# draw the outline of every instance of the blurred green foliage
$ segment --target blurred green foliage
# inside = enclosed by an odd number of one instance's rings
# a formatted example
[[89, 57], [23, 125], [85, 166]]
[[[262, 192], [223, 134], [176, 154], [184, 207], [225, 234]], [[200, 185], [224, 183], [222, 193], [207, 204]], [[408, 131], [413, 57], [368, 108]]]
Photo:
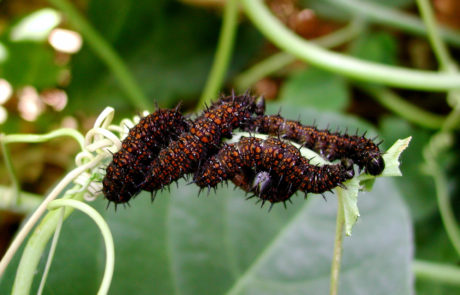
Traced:
[[[183, 5], [175, 1], [155, 1], [154, 5], [149, 1], [90, 1], [88, 9], [89, 20], [104, 37], [108, 39], [126, 62], [144, 92], [151, 100], [152, 110], [155, 102], [163, 106], [174, 106], [177, 102], [193, 100], [197, 98], [205, 83], [213, 58], [220, 26], [220, 17], [219, 13]], [[69, 94], [72, 98], [68, 111], [74, 111], [83, 107], [97, 110], [109, 104], [123, 111], [129, 106], [113, 77], [87, 46], [72, 60], [74, 78], [69, 88]], [[244, 24], [239, 29], [237, 44], [229, 72], [233, 75], [241, 70], [260, 47], [262, 39], [255, 29]]]
[[[328, 291], [330, 259], [332, 253], [335, 219], [335, 198], [330, 194], [326, 203], [316, 196], [306, 201], [297, 196], [287, 210], [278, 205], [269, 213], [247, 201], [240, 190], [219, 189], [217, 193], [196, 198], [197, 190], [181, 182], [178, 187], [161, 193], [153, 204], [148, 204], [148, 194], [142, 194], [125, 210], [105, 210], [101, 200], [94, 205], [107, 219], [114, 234], [117, 258], [111, 294], [153, 294], [223, 294], [230, 290], [248, 294], [324, 294]], [[433, 181], [422, 172], [423, 150], [432, 133], [384, 111], [369, 116], [378, 121], [378, 132], [369, 124], [343, 112], [353, 109], [353, 95], [363, 95], [354, 90], [354, 81], [311, 67], [307, 67], [287, 74], [281, 84], [278, 102], [268, 104], [269, 113], [275, 113], [280, 106], [287, 118], [296, 119], [300, 115], [304, 124], [318, 123], [319, 127], [343, 130], [372, 130], [368, 136], [379, 134], [387, 147], [397, 139], [412, 136], [413, 140], [402, 158], [403, 177], [394, 180], [378, 179], [372, 192], [360, 194], [359, 204], [362, 215], [351, 238], [345, 238], [340, 287], [340, 294], [412, 294], [415, 289], [418, 294], [457, 294], [460, 289], [430, 282], [418, 282], [413, 287], [411, 265], [413, 257], [447, 263], [459, 262], [444, 232], [437, 209]], [[88, 20], [118, 52], [151, 102], [170, 107], [182, 100], [190, 110], [199, 97], [211, 66], [222, 18], [218, 10], [193, 7], [174, 1], [161, 0], [151, 1], [88, 1], [83, 9]], [[52, 49], [44, 40], [12, 42], [9, 38], [9, 30], [4, 30], [0, 40], [9, 53], [8, 59], [0, 64], [0, 76], [8, 80], [16, 89], [29, 84], [40, 90], [55, 87], [65, 88], [69, 96], [69, 103], [62, 113], [47, 114], [35, 122], [37, 130], [45, 131], [67, 114], [87, 118], [96, 115], [106, 106], [115, 106], [118, 118], [130, 116], [137, 111], [126, 98], [114, 77], [86, 44], [65, 66], [57, 63]], [[98, 288], [104, 265], [103, 245], [97, 229], [82, 214], [74, 214], [66, 221], [44, 294], [93, 294]], [[401, 43], [395, 34], [378, 31], [371, 26], [345, 49], [351, 54], [360, 58], [391, 65], [400, 63]], [[231, 89], [231, 79], [265, 55], [264, 39], [248, 22], [242, 21], [238, 29], [238, 35], [225, 89]], [[332, 9], [323, 1], [302, 1], [323, 15], [339, 20], [349, 19], [350, 15]], [[9, 294], [19, 254], [0, 284], [0, 294]], [[2, 129], [18, 133], [23, 126], [18, 116], [11, 116]], [[414, 2], [409, 0], [385, 1], [385, 5], [405, 6]], [[69, 85], [62, 84], [61, 75], [67, 69], [70, 73]]]

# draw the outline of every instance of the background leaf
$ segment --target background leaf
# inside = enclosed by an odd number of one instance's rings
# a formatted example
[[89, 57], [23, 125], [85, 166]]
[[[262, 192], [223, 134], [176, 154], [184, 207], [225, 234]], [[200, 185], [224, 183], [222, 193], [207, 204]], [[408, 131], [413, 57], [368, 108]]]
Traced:
[[404, 177], [395, 179], [396, 182], [403, 193], [404, 199], [407, 203], [412, 216], [415, 220], [419, 220], [433, 214], [436, 210], [437, 206], [436, 201], [434, 184], [432, 178], [423, 173], [422, 169], [423, 157], [422, 153], [425, 145], [429, 139], [430, 133], [425, 130], [414, 128], [405, 121], [392, 117], [390, 117], [381, 121], [382, 131], [383, 135], [387, 142], [392, 142], [398, 138], [403, 138], [410, 135], [413, 138], [407, 152], [403, 153], [401, 157], [401, 169]]
[[22, 87], [28, 85], [33, 85], [39, 89], [43, 89], [48, 87], [52, 87], [56, 85], [64, 68], [64, 67], [57, 65], [54, 59], [54, 53], [52, 49], [40, 43], [32, 42], [23, 41], [19, 42], [7, 42], [3, 43], [8, 51], [8, 57], [0, 66], [0, 76], [5, 79], [6, 79], [15, 87]]
[[283, 85], [280, 92], [280, 99], [284, 102], [292, 105], [305, 106], [322, 110], [334, 110], [339, 111], [345, 109], [349, 102], [349, 92], [344, 79], [331, 73], [315, 68], [309, 68], [299, 73], [290, 76]]
[[[136, 2], [121, 0], [116, 2], [108, 1], [91, 1], [88, 10], [89, 20], [103, 36], [109, 40], [127, 64], [145, 94], [151, 101], [152, 108], [157, 101], [164, 106], [172, 106], [181, 101], [190, 101], [199, 97], [211, 67], [221, 25], [220, 14], [209, 11], [184, 5], [176, 1], [146, 1]], [[72, 60], [73, 79], [69, 89], [70, 102], [67, 111], [72, 112], [83, 108], [100, 109], [107, 105], [126, 110], [131, 106], [124, 93], [120, 91], [118, 83], [88, 47], [84, 47]], [[239, 71], [260, 48], [263, 39], [255, 29], [244, 24], [239, 27], [234, 54], [229, 71], [230, 76]], [[107, 9], [116, 20], [114, 24], [103, 15], [107, 15]]]

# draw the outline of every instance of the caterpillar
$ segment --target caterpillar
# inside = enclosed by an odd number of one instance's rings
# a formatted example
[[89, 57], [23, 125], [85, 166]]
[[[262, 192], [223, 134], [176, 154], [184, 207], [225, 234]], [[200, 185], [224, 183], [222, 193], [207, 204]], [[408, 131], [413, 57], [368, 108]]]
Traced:
[[291, 140], [317, 152], [328, 160], [331, 161], [344, 158], [349, 158], [362, 169], [366, 172], [372, 175], [377, 175], [381, 174], [385, 167], [381, 152], [377, 144], [363, 136], [333, 133], [328, 130], [319, 130], [313, 126], [306, 126], [297, 121], [287, 120], [278, 115], [266, 115], [255, 117], [246, 129], [255, 132], [279, 136], [284, 139]]
[[272, 203], [285, 202], [298, 190], [308, 193], [323, 193], [343, 184], [343, 182], [354, 177], [354, 172], [352, 162], [348, 161], [344, 163], [320, 166], [310, 164], [308, 159], [301, 156], [300, 152], [296, 147], [272, 136], [265, 140], [254, 137], [242, 137], [239, 142], [225, 145], [217, 153], [204, 163], [194, 178], [194, 182], [202, 188], [214, 188], [218, 183], [228, 180], [233, 180], [247, 191], [254, 191], [254, 185], [249, 189], [249, 180], [254, 178], [247, 174], [247, 169], [254, 169], [256, 177], [261, 177], [256, 183], [256, 194], [263, 202], [267, 201]]
[[230, 137], [233, 129], [241, 127], [249, 121], [253, 114], [262, 114], [264, 110], [264, 103], [263, 98], [257, 98], [246, 94], [239, 96], [232, 95], [224, 97], [212, 105], [200, 116], [195, 121], [190, 124], [189, 131], [181, 134], [177, 140], [171, 141], [167, 147], [161, 150], [157, 157], [153, 161], [150, 168], [150, 172], [142, 188], [153, 193], [175, 181], [187, 174], [196, 172], [201, 163], [210, 155], [220, 150], [222, 138], [226, 137]]
[[141, 186], [149, 172], [151, 163], [162, 149], [168, 145], [170, 141], [175, 139], [181, 134], [188, 131], [188, 124], [177, 108], [175, 110], [159, 109], [153, 113], [141, 119], [139, 123], [130, 129], [128, 136], [123, 140], [121, 149], [113, 155], [113, 159], [106, 169], [106, 174], [102, 182], [103, 186], [102, 192], [108, 200], [117, 203], [123, 203], [128, 201], [142, 190]]

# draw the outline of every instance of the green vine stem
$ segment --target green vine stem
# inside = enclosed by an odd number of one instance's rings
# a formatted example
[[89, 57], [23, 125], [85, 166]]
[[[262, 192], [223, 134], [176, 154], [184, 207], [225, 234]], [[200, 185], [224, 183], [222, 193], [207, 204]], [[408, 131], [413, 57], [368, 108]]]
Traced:
[[0, 143], [3, 153], [4, 162], [12, 184], [12, 193], [8, 195], [3, 195], [3, 199], [8, 198], [5, 200], [7, 207], [13, 206], [18, 204], [19, 200], [20, 190], [21, 192], [20, 184], [14, 169], [11, 158], [11, 155], [4, 139], [4, 135], [0, 133]]
[[448, 265], [423, 261], [419, 260], [415, 260], [412, 265], [413, 270], [418, 279], [425, 280], [431, 280], [452, 285], [460, 286], [460, 268], [456, 266], [452, 265]]
[[[421, 36], [427, 36], [427, 30], [423, 22], [418, 17], [390, 8], [384, 5], [380, 5], [375, 2], [371, 1], [343, 0], [325, 0], [335, 6], [355, 14], [365, 17], [368, 21], [403, 30], [404, 31]], [[460, 46], [460, 34], [456, 31], [446, 27], [440, 27], [440, 34], [443, 39], [453, 45]]]
[[284, 52], [279, 52], [268, 57], [237, 76], [234, 81], [235, 88], [240, 92], [250, 88], [250, 87], [263, 78], [268, 76], [296, 61], [296, 57], [288, 53]]
[[[437, 159], [444, 149], [452, 147], [452, 136], [450, 132], [459, 125], [460, 117], [460, 112], [458, 103], [454, 106], [454, 110], [449, 114], [439, 132], [432, 136], [429, 143], [424, 150], [424, 155], [428, 172], [433, 178], [435, 183], [438, 207], [446, 232], [456, 252], [460, 257], [460, 229], [456, 221], [452, 210], [448, 193], [448, 182], [445, 173], [439, 165]], [[427, 0], [416, 0], [417, 4], [420, 10], [428, 32], [430, 41], [440, 65], [440, 70], [451, 73], [458, 73], [457, 68], [452, 59], [443, 42], [439, 37], [431, 6]], [[458, 91], [452, 90], [447, 96], [454, 96], [458, 94]]]
[[65, 136], [69, 136], [73, 138], [77, 141], [81, 148], [85, 147], [84, 146], [84, 138], [82, 134], [77, 131], [73, 129], [67, 128], [63, 128], [48, 133], [40, 135], [28, 134], [9, 134], [11, 135], [0, 134], [0, 142], [3, 152], [4, 160], [12, 182], [13, 189], [12, 193], [3, 195], [6, 196], [11, 196], [8, 200], [4, 201], [2, 197], [2, 202], [10, 203], [8, 204], [11, 205], [6, 207], [11, 207], [18, 204], [20, 201], [19, 197], [21, 194], [20, 189], [20, 185], [16, 176], [11, 160], [7, 144], [12, 143], [38, 143], [43, 142], [59, 137]]
[[433, 164], [431, 168], [438, 168], [433, 171], [432, 176], [434, 178], [437, 196], [437, 200], [438, 206], [445, 229], [450, 240], [458, 255], [460, 256], [460, 233], [459, 226], [456, 221], [450, 202], [448, 191], [449, 184], [446, 177], [444, 172], [439, 168], [437, 164]]
[[11, 197], [8, 197], [14, 194], [14, 188], [4, 186], [0, 186], [0, 202], [0, 210], [7, 210], [26, 215], [33, 211], [39, 206], [42, 201], [42, 196], [34, 194], [21, 191], [19, 193], [18, 199], [17, 203], [13, 204], [10, 203]]
[[[285, 52], [280, 52], [269, 57], [239, 75], [235, 79], [235, 86], [240, 91], [244, 91], [261, 79], [279, 70], [295, 61], [297, 57]], [[332, 48], [347, 42], [356, 37], [362, 30], [364, 25], [362, 21], [358, 19], [355, 19], [346, 26], [330, 34], [311, 40], [312, 43], [325, 48]]]
[[[113, 237], [107, 224], [103, 217], [93, 208], [85, 203], [76, 200], [68, 199], [59, 199], [61, 200], [56, 200], [50, 203], [48, 207], [50, 210], [63, 207], [69, 207], [80, 210], [89, 216], [96, 224], [99, 228], [103, 237], [105, 245], [106, 255], [106, 262], [104, 274], [101, 285], [97, 294], [102, 295], [107, 294], [110, 287], [111, 280], [113, 275], [115, 258]], [[33, 276], [33, 272], [29, 275]]]
[[68, 22], [74, 26], [83, 36], [96, 55], [104, 62], [117, 78], [122, 89], [135, 107], [141, 110], [147, 109], [150, 105], [147, 99], [138, 85], [130, 72], [120, 57], [104, 38], [93, 28], [70, 2], [66, 0], [49, 0], [50, 3], [62, 11], [66, 16]]
[[438, 115], [424, 110], [408, 102], [389, 89], [388, 88], [370, 85], [356, 84], [356, 86], [389, 110], [412, 123], [431, 129], [437, 130], [441, 128], [445, 120], [443, 116]]
[[[36, 223], [47, 209], [49, 204], [60, 194], [65, 191], [62, 200], [74, 199], [80, 201], [84, 199], [93, 201], [103, 187], [98, 183], [101, 175], [96, 171], [103, 161], [110, 157], [112, 153], [121, 148], [121, 138], [125, 137], [128, 129], [140, 120], [138, 116], [131, 119], [123, 119], [119, 125], [111, 125], [114, 115], [114, 108], [107, 107], [97, 118], [92, 129], [88, 131], [84, 139], [84, 145], [81, 152], [75, 157], [76, 167], [61, 180], [30, 217], [13, 241], [0, 263], [0, 276], [2, 275], [17, 250]], [[18, 267], [13, 288], [13, 294], [29, 294], [35, 272], [38, 264], [48, 241], [62, 220], [58, 210], [47, 213], [28, 240]], [[113, 259], [108, 256], [107, 272], [104, 277], [100, 295], [105, 293], [111, 283], [107, 278], [112, 276], [113, 268]], [[67, 218], [74, 209], [66, 207], [63, 219]], [[66, 202], [62, 203], [52, 203], [56, 206], [66, 206]], [[75, 183], [71, 189], [66, 189], [71, 182]], [[107, 247], [109, 256], [112, 250]]]
[[[424, 150], [424, 154], [426, 169], [427, 173], [433, 177], [435, 184], [438, 207], [445, 230], [454, 248], [460, 257], [460, 230], [455, 218], [450, 202], [448, 191], [449, 184], [445, 174], [437, 162], [438, 155], [442, 154], [448, 148], [452, 146], [452, 137], [450, 133], [445, 132], [441, 132], [434, 135]], [[458, 112], [454, 112], [459, 116]]]
[[456, 89], [460, 88], [460, 75], [447, 73], [439, 73], [427, 71], [415, 70], [392, 66], [384, 65], [372, 62], [363, 61], [356, 58], [333, 52], [326, 50], [314, 45], [300, 37], [287, 28], [274, 16], [271, 13], [261, 0], [240, 0], [243, 5], [246, 14], [260, 31], [271, 41], [282, 49], [315, 66], [356, 79], [361, 80], [380, 83], [392, 86], [413, 89], [436, 91], [437, 90], [443, 90]]
[[223, 22], [220, 34], [216, 53], [214, 58], [214, 62], [211, 70], [198, 106], [200, 108], [206, 104], [210, 104], [211, 100], [217, 96], [224, 80], [233, 49], [237, 26], [238, 10], [238, 0], [227, 0], [225, 6], [223, 18]]
[[[29, 239], [23, 253], [17, 270], [12, 292], [12, 295], [24, 294], [29, 294], [36, 269], [47, 244], [49, 240], [54, 233], [61, 219], [61, 214], [58, 210], [48, 212], [45, 216]], [[64, 219], [65, 219], [73, 212], [73, 208], [65, 208]], [[74, 196], [74, 200], [83, 200], [84, 193], [80, 193]], [[44, 208], [47, 209], [48, 203]]]
[[[89, 163], [75, 169], [64, 178], [51, 192], [37, 208], [35, 212], [33, 213], [19, 232], [8, 249], [0, 262], [0, 276], [2, 275], [15, 253], [35, 224], [46, 210], [46, 207], [49, 202], [56, 198], [59, 193], [75, 178], [93, 165], [93, 163]], [[64, 128], [46, 134], [40, 135], [22, 134], [2, 135], [0, 138], [2, 145], [6, 145], [7, 143], [20, 142], [27, 142], [32, 143], [43, 142], [61, 136], [70, 136], [76, 139], [80, 146], [84, 149], [84, 137], [77, 131], [73, 129]]]
[[421, 15], [425, 23], [428, 33], [428, 38], [431, 44], [431, 46], [435, 54], [440, 65], [440, 71], [449, 71], [454, 68], [453, 63], [448, 52], [447, 48], [440, 38], [434, 15], [430, 6], [429, 2], [426, 0], [416, 0]]
[[[87, 170], [92, 168], [102, 160], [105, 156], [103, 154], [96, 156], [95, 160], [85, 164], [76, 168], [66, 175], [43, 201], [34, 213], [30, 217], [15, 238], [8, 249], [0, 262], [0, 277], [2, 275], [12, 258], [22, 243], [25, 239], [36, 223], [47, 209], [47, 205], [53, 200], [64, 190], [66, 186], [70, 183], [79, 175]], [[36, 257], [37, 263], [40, 255]], [[57, 223], [55, 223], [53, 229], [54, 230]], [[25, 259], [23, 255], [22, 260]]]
[[343, 202], [342, 189], [336, 189], [338, 203], [337, 204], [336, 230], [335, 235], [334, 249], [332, 262], [331, 266], [330, 289], [330, 295], [334, 295], [338, 294], [338, 289], [340, 268], [341, 262], [342, 252], [342, 248], [344, 225], [344, 213]]
[[53, 235], [53, 240], [52, 240], [47, 260], [40, 283], [39, 288], [36, 295], [40, 295], [44, 292], [43, 291], [49, 272], [52, 262], [57, 245], [61, 231], [64, 218], [65, 208], [61, 208], [60, 211], [60, 217], [59, 222]]
[[37, 135], [35, 134], [14, 134], [2, 135], [0, 138], [1, 141], [5, 143], [39, 143], [48, 141], [52, 139], [64, 136], [69, 136], [73, 138], [77, 141], [81, 148], [85, 147], [84, 146], [84, 137], [81, 133], [74, 129], [68, 128], [63, 128], [44, 134]]

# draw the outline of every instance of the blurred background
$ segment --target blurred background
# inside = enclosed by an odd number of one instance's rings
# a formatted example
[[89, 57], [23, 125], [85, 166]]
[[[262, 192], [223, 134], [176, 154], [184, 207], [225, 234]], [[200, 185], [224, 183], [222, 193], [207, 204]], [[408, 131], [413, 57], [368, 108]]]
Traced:
[[[153, 110], [156, 102], [162, 107], [173, 107], [182, 101], [182, 111], [191, 113], [200, 108], [199, 101], [212, 64], [221, 25], [224, 0], [89, 1], [81, 0], [69, 2], [73, 10], [85, 18], [96, 33], [83, 37], [84, 25], [76, 25], [74, 17], [62, 12], [61, 1], [44, 1], [2, 0], [0, 4], [0, 127], [2, 134], [23, 133], [40, 134], [64, 127], [77, 129], [84, 134], [91, 128], [97, 115], [108, 105], [116, 109], [116, 122], [146, 109]], [[407, 225], [414, 230], [411, 247], [416, 258], [459, 266], [460, 260], [445, 232], [437, 207], [434, 182], [424, 171], [423, 150], [451, 108], [443, 93], [396, 89], [383, 89], [429, 113], [434, 123], [429, 126], [402, 116], [365, 85], [313, 67], [282, 53], [262, 35], [240, 12], [235, 45], [222, 92], [250, 90], [267, 98], [270, 109], [285, 108], [296, 120], [298, 111], [307, 124], [326, 113], [328, 119], [343, 116], [367, 122], [364, 128], [373, 128], [385, 142], [387, 148], [398, 138], [413, 136], [412, 144], [402, 157], [403, 177], [393, 181], [410, 214]], [[341, 32], [346, 35], [326, 44], [336, 51], [385, 64], [428, 70], [438, 70], [438, 64], [425, 36], [376, 21], [370, 17], [367, 23], [361, 20], [366, 17], [341, 5], [339, 1], [301, 0], [267, 0], [266, 4], [283, 23], [305, 39], [316, 40]], [[39, 199], [72, 168], [79, 146], [75, 141], [64, 138], [38, 144], [13, 144], [10, 149], [12, 161], [22, 190]], [[458, 61], [460, 54], [460, 0], [432, 0], [432, 5], [454, 59]], [[460, 219], [460, 198], [458, 192], [458, 146], [454, 145], [438, 160], [448, 178], [448, 189], [456, 218]], [[23, 219], [30, 211], [5, 207], [0, 209], [0, 256], [4, 252]], [[460, 288], [432, 282], [416, 281], [417, 294], [459, 294]], [[413, 0], [385, 1], [386, 8], [400, 11], [411, 17], [419, 16]], [[254, 74], [251, 70], [273, 56], [278, 56], [273, 68], [262, 74]], [[120, 82], [116, 69], [118, 62], [126, 67], [134, 85]], [[11, 183], [3, 160], [0, 164], [0, 187], [6, 191]], [[101, 54], [100, 37], [107, 42], [115, 56]], [[363, 1], [380, 6], [384, 1]]]

